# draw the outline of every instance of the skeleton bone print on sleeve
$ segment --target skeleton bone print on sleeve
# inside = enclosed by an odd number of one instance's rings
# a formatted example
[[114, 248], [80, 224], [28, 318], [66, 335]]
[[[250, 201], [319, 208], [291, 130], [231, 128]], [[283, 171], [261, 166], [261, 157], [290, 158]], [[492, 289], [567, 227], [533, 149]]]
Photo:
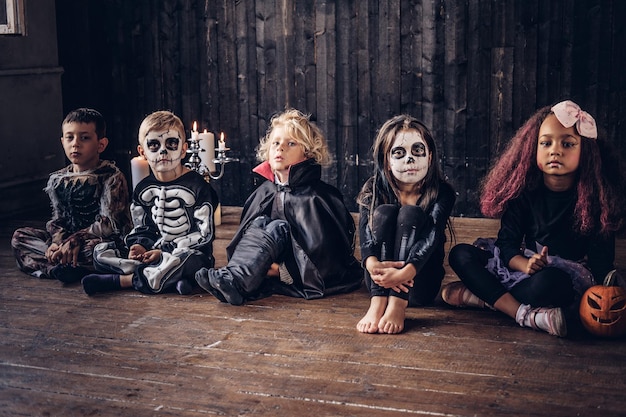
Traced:
[[169, 186], [150, 186], [143, 190], [139, 197], [142, 202], [151, 207], [151, 217], [161, 233], [161, 238], [159, 243], [169, 243], [188, 235], [192, 227], [192, 221], [189, 217], [188, 207], [192, 207], [196, 201], [195, 194], [188, 189], [177, 185], [171, 185]]

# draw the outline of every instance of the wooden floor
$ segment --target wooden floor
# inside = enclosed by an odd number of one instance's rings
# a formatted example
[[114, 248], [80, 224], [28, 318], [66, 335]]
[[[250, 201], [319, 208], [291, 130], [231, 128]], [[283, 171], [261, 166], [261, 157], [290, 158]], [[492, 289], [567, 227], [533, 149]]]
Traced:
[[[354, 327], [369, 306], [366, 290], [314, 301], [276, 296], [236, 307], [220, 303], [209, 294], [147, 296], [130, 290], [88, 298], [79, 286], [28, 277], [16, 269], [8, 241], [14, 227], [42, 222], [17, 219], [0, 225], [0, 332], [0, 415], [5, 416], [352, 416], [626, 416], [626, 340], [595, 340], [585, 336], [563, 339], [519, 327], [512, 320], [497, 312], [453, 309], [440, 304], [430, 308], [409, 309], [406, 332], [398, 335], [363, 335]], [[223, 225], [218, 227], [215, 251], [219, 267], [225, 263], [224, 247], [235, 229], [240, 208], [223, 208]], [[493, 235], [495, 223], [487, 220], [455, 219], [458, 241], [471, 241], [474, 237]], [[620, 240], [618, 263], [626, 266], [626, 245]]]

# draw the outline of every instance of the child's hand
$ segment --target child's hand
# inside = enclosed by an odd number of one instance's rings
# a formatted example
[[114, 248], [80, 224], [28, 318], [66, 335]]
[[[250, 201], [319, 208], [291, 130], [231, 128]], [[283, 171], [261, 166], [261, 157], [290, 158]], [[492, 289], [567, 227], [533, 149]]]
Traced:
[[[50, 261], [54, 264], [77, 266], [78, 262], [78, 256], [80, 252], [81, 245], [80, 242], [74, 240], [71, 238], [59, 246], [57, 244], [57, 249], [52, 253], [50, 257]], [[48, 250], [50, 251], [50, 247]]]
[[379, 275], [376, 279], [373, 279], [376, 283], [384, 288], [389, 288], [398, 293], [403, 292], [408, 293], [414, 283], [413, 279], [415, 275], [415, 270], [413, 266], [410, 269], [405, 267], [403, 261], [398, 263], [404, 266], [398, 270], [398, 267], [386, 268], [383, 274]]
[[267, 272], [267, 276], [278, 277], [280, 276], [279, 268], [279, 264], [275, 263], [272, 263], [268, 271]]
[[142, 246], [138, 244], [133, 244], [129, 249], [129, 253], [128, 258], [132, 260], [142, 261], [143, 259], [144, 254], [146, 253], [146, 249]]
[[55, 255], [58, 251], [60, 247], [57, 243], [52, 243], [48, 248], [46, 251], [45, 256], [48, 261], [53, 264], [57, 263], [58, 262], [53, 259], [55, 259]]
[[160, 260], [162, 251], [159, 249], [154, 249], [152, 250], [146, 251], [143, 255], [141, 262], [147, 264], [154, 263]]
[[374, 257], [369, 257], [366, 262], [366, 267], [373, 281], [378, 285], [384, 288], [389, 288], [397, 292], [403, 292], [408, 293], [413, 284], [413, 279], [415, 275], [415, 268], [410, 264], [406, 264], [402, 261], [379, 261]]
[[528, 259], [525, 272], [530, 275], [534, 274], [542, 269], [547, 265], [548, 261], [547, 257], [548, 255], [548, 249], [546, 245], [542, 249], [541, 253], [535, 253], [532, 257]]
[[509, 267], [513, 270], [519, 271], [527, 274], [531, 275], [541, 270], [547, 265], [548, 261], [548, 250], [547, 246], [544, 246], [541, 252], [536, 254], [529, 258], [524, 257], [526, 256], [518, 255], [514, 256], [509, 263]]

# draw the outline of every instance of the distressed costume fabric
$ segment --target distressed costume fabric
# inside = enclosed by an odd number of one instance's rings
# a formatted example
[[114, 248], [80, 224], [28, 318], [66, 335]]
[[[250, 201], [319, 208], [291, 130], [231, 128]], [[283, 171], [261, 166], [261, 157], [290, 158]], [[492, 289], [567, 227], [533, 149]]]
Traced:
[[29, 227], [20, 228], [14, 232], [11, 243], [18, 266], [22, 271], [36, 277], [49, 278], [49, 272], [55, 265], [49, 263], [45, 256], [46, 251], [52, 243], [60, 245], [69, 241], [73, 245], [80, 245], [81, 249], [77, 265], [93, 271], [93, 249], [98, 243], [119, 240], [130, 228], [131, 223], [128, 208], [128, 187], [124, 176], [112, 161], [101, 161], [98, 167], [92, 170], [75, 173], [70, 165], [50, 175], [45, 191], [50, 198], [52, 209], [52, 218], [47, 222], [45, 230]]
[[[191, 171], [170, 182], [160, 182], [151, 174], [140, 182], [134, 190], [131, 211], [134, 227], [124, 240], [125, 246], [118, 243], [104, 243], [96, 247], [94, 257], [96, 268], [99, 272], [122, 274], [133, 274], [133, 288], [144, 293], [153, 294], [171, 291], [179, 281], [186, 280], [190, 285], [194, 283], [194, 272], [203, 267], [210, 267], [214, 266], [213, 243], [215, 235], [214, 212], [218, 202], [217, 193], [197, 172]], [[162, 249], [162, 257], [157, 263], [145, 264], [127, 258], [129, 248], [135, 244], [139, 244], [147, 250]]]

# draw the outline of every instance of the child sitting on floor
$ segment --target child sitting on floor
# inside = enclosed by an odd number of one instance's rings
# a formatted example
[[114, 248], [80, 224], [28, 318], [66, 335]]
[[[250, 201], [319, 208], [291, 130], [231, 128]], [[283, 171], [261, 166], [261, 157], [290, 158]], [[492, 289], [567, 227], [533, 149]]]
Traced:
[[360, 287], [362, 271], [358, 262], [354, 257], [354, 221], [344, 204], [342, 195], [337, 189], [321, 180], [321, 164], [328, 159], [327, 145], [320, 129], [298, 110], [288, 110], [272, 118], [269, 129], [259, 145], [258, 156], [263, 162], [253, 170], [266, 180], [247, 200], [243, 209], [239, 228], [227, 249], [228, 265], [219, 269], [203, 268], [197, 272], [196, 279], [200, 286], [224, 302], [236, 305], [274, 293], [309, 299], [319, 298], [333, 293], [350, 291]]
[[109, 273], [87, 275], [82, 281], [85, 292], [90, 295], [100, 292], [131, 288], [151, 295], [175, 289], [181, 294], [189, 294], [195, 285], [194, 274], [200, 267], [213, 267], [214, 211], [218, 204], [218, 198], [213, 188], [197, 173], [184, 166], [182, 161], [186, 154], [187, 144], [183, 122], [169, 111], [157, 111], [144, 119], [139, 129], [138, 153], [146, 159], [151, 169], [151, 174], [138, 183], [133, 193], [131, 209], [134, 228], [125, 238], [126, 247], [110, 243], [105, 243], [96, 247], [94, 254], [94, 262], [98, 271]]
[[99, 159], [108, 144], [105, 119], [98, 111], [87, 108], [79, 108], [68, 113], [63, 121], [61, 142], [70, 165], [51, 174], [45, 189], [50, 199], [52, 207], [52, 218], [47, 222], [45, 230], [28, 227], [20, 228], [14, 232], [11, 243], [19, 269], [35, 277], [57, 279], [65, 283], [76, 282], [93, 271], [93, 250], [95, 245], [104, 241], [115, 241], [129, 231], [131, 222], [128, 207], [128, 187], [124, 176], [113, 162]]
[[456, 197], [453, 189], [445, 180], [439, 167], [435, 142], [429, 130], [419, 120], [407, 115], [398, 115], [385, 122], [379, 131], [373, 146], [374, 174], [364, 185], [358, 199], [360, 210], [360, 221], [359, 226], [362, 261], [365, 268], [365, 281], [370, 291], [370, 306], [366, 314], [357, 324], [357, 329], [364, 333], [400, 333], [404, 328], [406, 306], [421, 306], [431, 303], [438, 293], [445, 273], [443, 265], [446, 237], [445, 233]]
[[589, 286], [602, 282], [606, 274], [614, 268], [615, 235], [624, 225], [625, 206], [623, 172], [618, 161], [598, 133], [595, 119], [570, 100], [539, 109], [519, 130], [486, 178], [481, 198], [481, 209], [486, 216], [502, 218], [497, 240], [479, 240], [475, 245], [459, 244], [449, 253], [449, 263], [461, 280], [449, 284], [442, 289], [442, 298], [448, 304], [460, 307], [491, 307], [513, 318], [520, 326], [532, 328], [563, 337], [567, 335], [568, 321], [578, 318], [578, 299]]

